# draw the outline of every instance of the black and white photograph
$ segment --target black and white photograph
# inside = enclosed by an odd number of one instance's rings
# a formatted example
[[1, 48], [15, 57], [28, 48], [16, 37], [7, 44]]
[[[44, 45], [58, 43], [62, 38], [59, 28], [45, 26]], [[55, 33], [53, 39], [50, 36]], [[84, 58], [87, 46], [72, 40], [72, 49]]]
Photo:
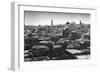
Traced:
[[87, 13], [77, 13], [71, 12], [73, 13], [67, 12], [58, 12], [34, 11], [26, 11], [28, 10], [24, 11], [24, 45], [24, 62], [44, 61], [63, 60], [77, 60], [82, 59], [80, 60], [86, 59], [90, 59], [91, 53], [91, 44], [90, 46], [91, 40], [90, 32], [91, 24], [91, 14]]

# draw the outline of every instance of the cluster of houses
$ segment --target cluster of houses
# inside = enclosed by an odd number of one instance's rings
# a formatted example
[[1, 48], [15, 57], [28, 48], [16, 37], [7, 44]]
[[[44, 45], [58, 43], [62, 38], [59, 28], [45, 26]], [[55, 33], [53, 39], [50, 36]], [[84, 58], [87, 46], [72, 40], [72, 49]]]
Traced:
[[[24, 60], [25, 62], [30, 61], [34, 61], [51, 60], [57, 60], [78, 59], [86, 59], [90, 58], [90, 24], [85, 24], [80, 21], [80, 23], [78, 24], [74, 23], [66, 22], [66, 24], [59, 24], [55, 25], [53, 24], [53, 20], [51, 20], [51, 25], [43, 25], [45, 26], [39, 25], [38, 26], [26, 25], [24, 27], [24, 52], [25, 50], [24, 55]], [[86, 57], [81, 57], [81, 56], [85, 56]]]

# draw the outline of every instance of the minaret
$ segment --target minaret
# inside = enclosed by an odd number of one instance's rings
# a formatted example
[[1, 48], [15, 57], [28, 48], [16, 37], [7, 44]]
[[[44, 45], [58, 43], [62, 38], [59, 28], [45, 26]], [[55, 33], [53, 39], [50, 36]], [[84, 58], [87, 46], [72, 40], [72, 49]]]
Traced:
[[51, 20], [51, 29], [50, 31], [52, 34], [53, 30], [53, 20]]
[[53, 26], [53, 20], [51, 20], [51, 26]]
[[80, 26], [82, 23], [80, 19], [80, 21]]

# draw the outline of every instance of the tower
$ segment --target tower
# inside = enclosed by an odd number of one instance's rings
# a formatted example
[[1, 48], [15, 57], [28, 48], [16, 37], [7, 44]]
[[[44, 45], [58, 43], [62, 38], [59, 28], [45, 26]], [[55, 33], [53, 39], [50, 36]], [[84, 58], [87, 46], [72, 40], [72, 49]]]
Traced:
[[51, 26], [53, 26], [53, 20], [51, 20]]
[[82, 23], [80, 19], [80, 21], [80, 26]]
[[51, 24], [50, 31], [51, 33], [55, 32], [52, 30], [54, 29], [53, 24], [53, 20], [51, 20]]

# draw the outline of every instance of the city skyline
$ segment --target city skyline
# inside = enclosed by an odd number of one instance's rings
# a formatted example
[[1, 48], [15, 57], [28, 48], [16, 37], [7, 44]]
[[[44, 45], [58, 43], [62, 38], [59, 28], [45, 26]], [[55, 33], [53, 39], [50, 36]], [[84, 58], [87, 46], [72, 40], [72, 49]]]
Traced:
[[51, 25], [51, 20], [53, 20], [53, 24], [55, 25], [60, 24], [65, 24], [67, 22], [75, 22], [77, 24], [81, 23], [79, 22], [81, 21], [86, 24], [90, 24], [90, 14], [78, 13], [65, 13], [51, 12], [44, 12], [30, 11], [24, 11], [24, 17], [25, 19], [24, 24], [27, 25]]

